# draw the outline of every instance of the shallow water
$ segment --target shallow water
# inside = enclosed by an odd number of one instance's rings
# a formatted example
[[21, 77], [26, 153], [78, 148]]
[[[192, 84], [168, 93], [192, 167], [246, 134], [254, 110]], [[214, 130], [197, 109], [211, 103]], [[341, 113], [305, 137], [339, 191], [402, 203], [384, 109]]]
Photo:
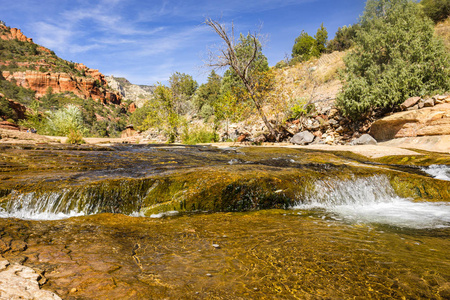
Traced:
[[[244, 148], [215, 149], [208, 147], [138, 146], [118, 146], [113, 148], [73, 149], [63, 145], [30, 149], [26, 146], [6, 147], [0, 154], [0, 253], [10, 261], [27, 265], [41, 271], [48, 280], [42, 287], [55, 291], [64, 299], [376, 299], [450, 299], [450, 227], [449, 182], [439, 179], [437, 173], [428, 175], [417, 167], [400, 165], [404, 158], [389, 158], [389, 164], [369, 161], [362, 157], [344, 153], [326, 153], [290, 149]], [[440, 166], [423, 169], [428, 170], [442, 170]]]
[[[398, 299], [406, 298], [447, 299], [450, 294], [450, 229], [419, 230], [369, 224], [357, 224], [329, 218], [320, 211], [312, 210], [289, 211], [270, 210], [261, 212], [241, 213], [192, 214], [154, 219], [105, 214], [57, 221], [32, 221], [0, 219], [2, 241], [26, 241], [26, 251], [8, 251], [3, 255], [11, 261], [21, 261], [30, 266], [43, 270], [48, 281], [43, 287], [55, 291], [65, 299], [142, 299], [146, 298], [195, 299], [345, 299], [353, 298]], [[75, 287], [76, 292], [69, 293]]]

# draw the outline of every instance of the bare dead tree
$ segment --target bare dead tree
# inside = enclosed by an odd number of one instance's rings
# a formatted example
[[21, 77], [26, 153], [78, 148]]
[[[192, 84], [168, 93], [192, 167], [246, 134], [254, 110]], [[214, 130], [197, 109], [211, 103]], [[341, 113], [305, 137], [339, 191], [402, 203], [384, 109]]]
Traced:
[[262, 99], [259, 99], [255, 90], [255, 78], [253, 78], [250, 68], [261, 48], [257, 35], [249, 33], [252, 43], [252, 49], [251, 54], [247, 57], [241, 57], [237, 55], [236, 48], [236, 43], [234, 35], [234, 27], [232, 24], [232, 29], [230, 35], [227, 31], [224, 25], [213, 19], [207, 18], [204, 23], [209, 26], [217, 33], [224, 43], [225, 44], [218, 49], [219, 54], [217, 55], [210, 53], [210, 56], [208, 64], [209, 67], [218, 68], [231, 67], [239, 77], [246, 89], [260, 116], [272, 137], [273, 138], [277, 139], [277, 133], [268, 120], [262, 109]]

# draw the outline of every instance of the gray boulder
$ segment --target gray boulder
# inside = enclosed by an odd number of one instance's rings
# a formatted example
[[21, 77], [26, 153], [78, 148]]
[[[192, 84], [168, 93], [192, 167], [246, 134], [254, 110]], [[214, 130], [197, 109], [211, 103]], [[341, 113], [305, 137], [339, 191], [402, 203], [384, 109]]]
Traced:
[[351, 145], [376, 145], [377, 143], [377, 142], [371, 135], [367, 134], [363, 134], [363, 135], [356, 139], [352, 142], [351, 141]]
[[314, 142], [313, 141], [315, 137], [313, 134], [308, 131], [304, 131], [294, 135], [291, 140], [291, 143], [299, 145], [306, 145], [312, 142]]

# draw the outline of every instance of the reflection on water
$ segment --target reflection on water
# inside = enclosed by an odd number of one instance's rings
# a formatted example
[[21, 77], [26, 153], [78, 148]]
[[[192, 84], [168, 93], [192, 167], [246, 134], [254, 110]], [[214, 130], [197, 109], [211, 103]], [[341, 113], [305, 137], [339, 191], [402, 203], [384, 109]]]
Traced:
[[332, 218], [339, 218], [349, 222], [364, 223], [378, 223], [401, 227], [414, 228], [418, 229], [425, 228], [441, 228], [450, 226], [450, 203], [446, 202], [437, 203], [429, 202], [415, 202], [397, 197], [388, 180], [385, 176], [374, 176], [366, 178], [357, 178], [345, 181], [335, 180], [320, 180], [315, 183], [314, 191], [310, 195], [294, 208], [298, 209], [311, 210], [321, 209], [333, 214]]

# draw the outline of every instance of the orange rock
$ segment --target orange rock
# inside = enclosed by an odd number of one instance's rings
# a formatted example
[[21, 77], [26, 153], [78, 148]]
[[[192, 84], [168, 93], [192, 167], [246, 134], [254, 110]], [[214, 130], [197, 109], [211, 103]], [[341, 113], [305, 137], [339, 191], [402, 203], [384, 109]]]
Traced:
[[[5, 40], [9, 40], [16, 39], [23, 42], [33, 42], [31, 38], [27, 38], [21, 31], [20, 29], [15, 28], [11, 28], [9, 32], [5, 33], [4, 34], [0, 36], [1, 39]], [[0, 25], [4, 29], [8, 28], [7, 27], [3, 25]]]
[[396, 113], [376, 121], [371, 127], [370, 134], [378, 141], [387, 140], [397, 138], [422, 136], [441, 135], [450, 135], [450, 103], [440, 104], [433, 107], [425, 108], [418, 110], [407, 111]]
[[116, 93], [99, 87], [98, 85], [107, 85], [103, 75], [95, 69], [93, 73], [97, 77], [81, 77], [75, 76], [65, 73], [54, 73], [48, 72], [44, 73], [37, 71], [28, 70], [24, 72], [15, 72], [3, 71], [2, 73], [5, 79], [9, 81], [16, 80], [17, 85], [36, 91], [36, 97], [41, 97], [45, 95], [49, 87], [51, 87], [54, 93], [72, 92], [79, 97], [86, 99], [90, 98], [103, 103], [121, 104], [121, 96]]

